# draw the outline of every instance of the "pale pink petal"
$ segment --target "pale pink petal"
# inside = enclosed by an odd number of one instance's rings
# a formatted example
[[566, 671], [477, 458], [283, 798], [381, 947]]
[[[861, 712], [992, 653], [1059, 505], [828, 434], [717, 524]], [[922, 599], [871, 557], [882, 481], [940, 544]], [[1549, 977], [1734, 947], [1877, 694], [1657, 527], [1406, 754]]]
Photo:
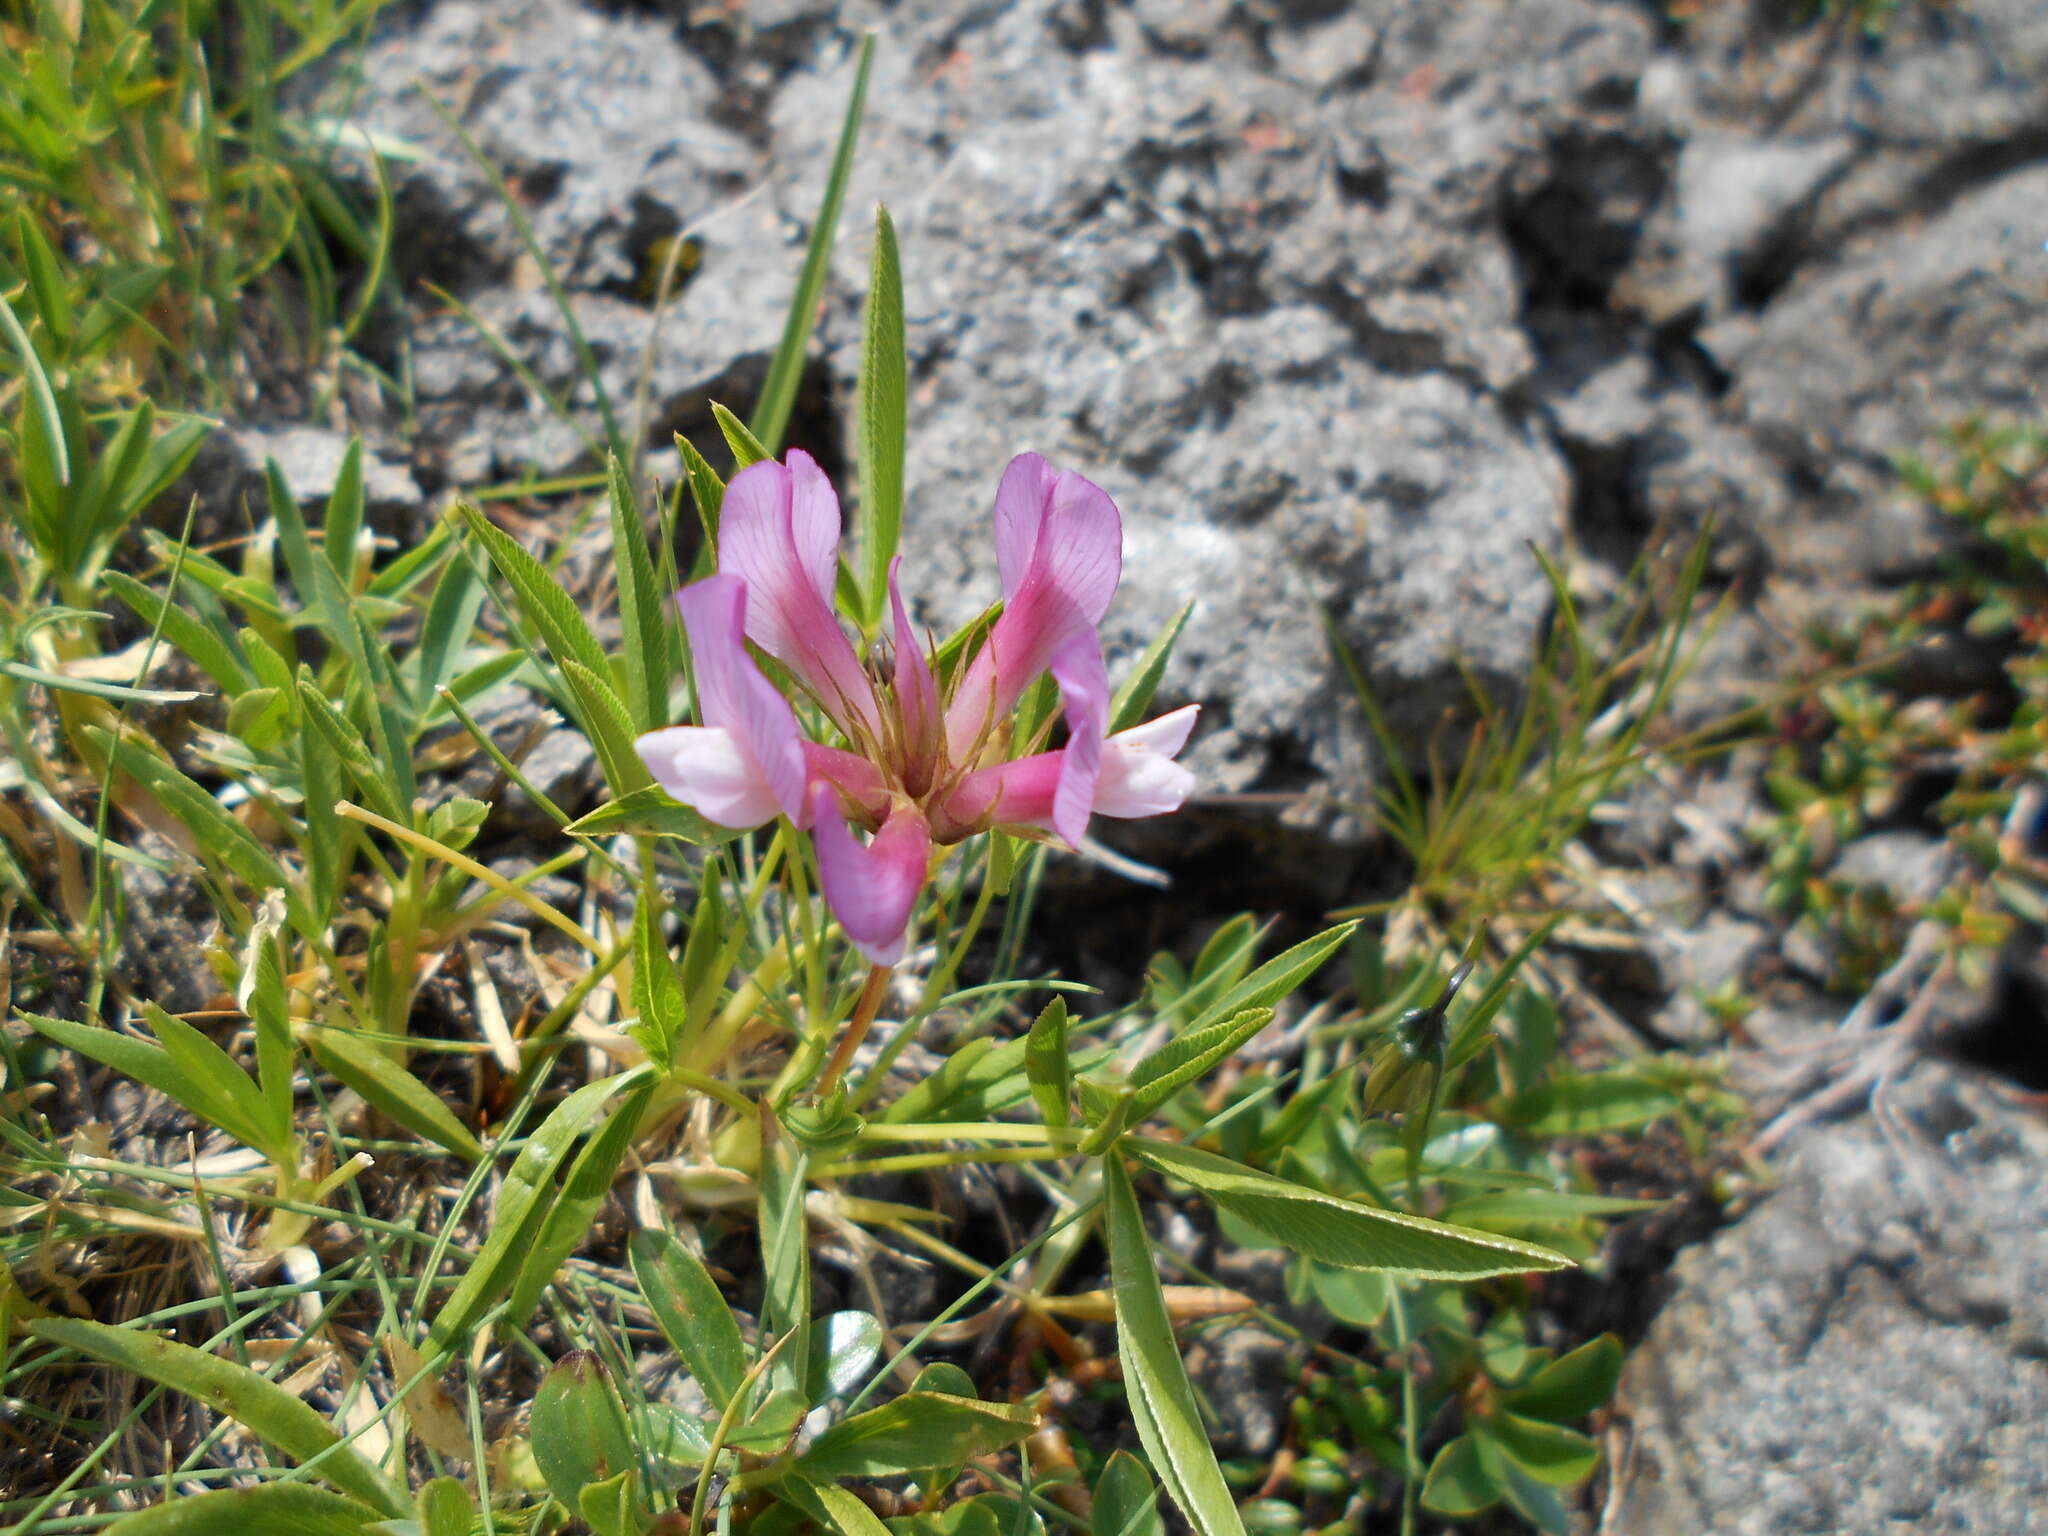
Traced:
[[932, 840], [922, 813], [908, 804], [898, 805], [869, 844], [864, 847], [845, 824], [834, 789], [821, 783], [811, 790], [812, 833], [817, 855], [820, 881], [827, 904], [853, 943], [873, 965], [894, 966], [903, 956], [911, 913], [928, 872]]
[[741, 471], [727, 487], [719, 520], [718, 571], [745, 580], [750, 595], [746, 635], [791, 669], [844, 731], [873, 733], [877, 723], [871, 687], [833, 608], [841, 519], [836, 494], [815, 461], [799, 450], [790, 450], [787, 465], [764, 460]]
[[1052, 473], [1045, 461], [1027, 454], [1012, 462], [998, 491], [995, 532], [1006, 597], [1005, 609], [959, 683], [947, 719], [948, 741], [956, 754], [965, 755], [990, 722], [1008, 714], [1024, 691], [1045, 671], [1055, 653], [1076, 636], [1097, 627], [1117, 587], [1121, 565], [1121, 523], [1115, 504], [1100, 488], [1073, 472]]
[[1093, 806], [1096, 813], [1115, 818], [1136, 818], [1177, 811], [1196, 785], [1193, 773], [1174, 759], [1183, 748], [1199, 714], [1199, 706], [1191, 705], [1114, 735], [1105, 742]]
[[636, 751], [659, 785], [673, 797], [722, 827], [745, 829], [757, 827], [774, 818], [781, 808], [759, 767], [731, 731], [715, 727], [678, 726], [652, 732], [637, 738]]
[[1099, 644], [1092, 629], [1075, 634], [1052, 656], [1051, 670], [1062, 696], [1069, 741], [1061, 751], [1062, 766], [1052, 813], [1053, 827], [1070, 846], [1078, 847], [1086, 836], [1087, 823], [1094, 804], [1108, 721], [1109, 686]]
[[1057, 472], [1049, 462], [1035, 453], [1022, 453], [1010, 460], [999, 483], [993, 514], [995, 541], [1003, 593], [1007, 596], [1021, 584], [1028, 569], [1052, 495]]
[[[760, 670], [743, 643], [749, 591], [739, 578], [715, 574], [683, 590], [676, 596], [691, 646], [693, 670], [703, 725], [725, 731], [775, 804], [793, 819], [802, 812], [805, 774], [801, 735], [791, 706]], [[723, 822], [727, 825], [757, 825], [766, 816], [747, 823]]]
[[900, 558], [891, 562], [888, 580], [893, 625], [894, 665], [892, 682], [901, 734], [905, 788], [913, 795], [922, 795], [931, 783], [939, 748], [940, 713], [936, 684], [903, 603], [898, 584]]

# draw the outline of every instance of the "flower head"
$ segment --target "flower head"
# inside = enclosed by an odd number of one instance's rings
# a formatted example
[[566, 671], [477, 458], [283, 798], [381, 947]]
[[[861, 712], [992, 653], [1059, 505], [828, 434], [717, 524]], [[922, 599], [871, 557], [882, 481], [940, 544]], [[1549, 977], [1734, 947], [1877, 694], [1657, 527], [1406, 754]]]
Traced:
[[[994, 522], [1005, 607], [980, 647], [943, 692], [900, 598], [897, 561], [888, 572], [891, 659], [865, 666], [832, 607], [842, 518], [832, 485], [809, 456], [793, 449], [785, 463], [759, 462], [734, 477], [722, 503], [717, 572], [677, 595], [695, 666], [701, 723], [651, 732], [638, 742], [639, 753], [663, 788], [720, 826], [751, 829], [782, 814], [813, 836], [825, 898], [850, 938], [875, 965], [895, 964], [903, 952], [911, 913], [934, 850], [995, 827], [1082, 844], [1091, 814], [1136, 818], [1176, 810], [1193, 787], [1192, 774], [1175, 760], [1196, 720], [1193, 705], [1115, 735], [1108, 734], [1110, 691], [1096, 630], [1121, 577], [1121, 527], [1115, 504], [1097, 486], [1030, 453], [1012, 460], [997, 491]], [[1025, 692], [1049, 671], [1058, 689], [1068, 736], [1060, 748], [1013, 756], [1013, 715]], [[806, 740], [792, 708], [747, 650], [748, 641], [782, 664], [833, 725], [839, 742]]]

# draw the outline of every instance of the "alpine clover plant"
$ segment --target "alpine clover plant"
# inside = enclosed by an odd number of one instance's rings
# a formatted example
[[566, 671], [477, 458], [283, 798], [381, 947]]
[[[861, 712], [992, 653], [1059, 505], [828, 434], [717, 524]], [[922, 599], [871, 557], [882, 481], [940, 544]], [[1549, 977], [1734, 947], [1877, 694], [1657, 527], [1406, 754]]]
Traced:
[[[716, 572], [677, 596], [694, 658], [701, 722], [642, 735], [637, 751], [662, 787], [719, 826], [749, 830], [782, 815], [813, 837], [823, 895], [851, 941], [874, 966], [894, 966], [903, 956], [913, 908], [935, 853], [992, 828], [1084, 847], [1090, 814], [1141, 818], [1177, 810], [1194, 784], [1191, 773], [1174, 760], [1195, 724], [1197, 705], [1109, 735], [1110, 691], [1096, 629], [1121, 577], [1121, 524], [1114, 502], [1095, 484], [1027, 452], [1011, 460], [997, 493], [993, 520], [1005, 605], [977, 651], [943, 691], [902, 603], [894, 560], [888, 578], [894, 659], [863, 664], [832, 608], [842, 520], [834, 489], [809, 455], [791, 450], [787, 462], [750, 465], [726, 488]], [[1048, 671], [1062, 698], [1068, 739], [1056, 749], [1028, 751], [1042, 733], [1018, 730], [1017, 705]], [[748, 639], [781, 663], [846, 745], [807, 740], [790, 705], [747, 652]], [[874, 835], [865, 847], [850, 832], [849, 821]]]

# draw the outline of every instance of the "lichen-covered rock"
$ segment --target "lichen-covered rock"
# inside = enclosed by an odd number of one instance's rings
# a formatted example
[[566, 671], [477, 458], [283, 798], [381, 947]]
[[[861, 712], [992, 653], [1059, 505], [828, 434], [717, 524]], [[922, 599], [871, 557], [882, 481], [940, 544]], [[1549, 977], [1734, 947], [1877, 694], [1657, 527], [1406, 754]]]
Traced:
[[1782, 1186], [1752, 1216], [1677, 1260], [1671, 1296], [1625, 1370], [1616, 1410], [1634, 1441], [1603, 1529], [1635, 1536], [1775, 1536], [1907, 1530], [2021, 1536], [2038, 1531], [2048, 1493], [2048, 1299], [2038, 1282], [2048, 1263], [2048, 1124], [1985, 1081], [1925, 1062], [1888, 1092], [1887, 1114], [1808, 1132], [1784, 1171]]

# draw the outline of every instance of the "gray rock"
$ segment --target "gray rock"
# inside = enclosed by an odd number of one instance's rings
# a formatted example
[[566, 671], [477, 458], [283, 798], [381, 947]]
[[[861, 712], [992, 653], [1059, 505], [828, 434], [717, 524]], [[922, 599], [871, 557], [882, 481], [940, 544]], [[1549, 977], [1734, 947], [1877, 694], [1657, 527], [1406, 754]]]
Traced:
[[[774, 347], [801, 257], [800, 242], [759, 188], [760, 152], [718, 121], [722, 89], [713, 73], [656, 17], [604, 14], [568, 0], [524, 0], [492, 5], [448, 0], [386, 26], [365, 58], [366, 84], [350, 122], [403, 154], [386, 162], [397, 186], [400, 273], [429, 279], [461, 298], [475, 317], [432, 309], [415, 324], [410, 358], [426, 455], [438, 473], [462, 485], [528, 473], [547, 477], [594, 458], [602, 433], [600, 386], [628, 436], [643, 428], [659, 442], [672, 430], [707, 425], [710, 396], [747, 402]], [[569, 302], [596, 366], [595, 381], [499, 190], [437, 114], [420, 87], [445, 105], [506, 182]], [[701, 255], [657, 321], [650, 302], [667, 240], [695, 238]], [[502, 359], [500, 345], [521, 361], [529, 378]], [[360, 137], [343, 136], [342, 149], [360, 156]], [[570, 408], [566, 421], [548, 397]]]
[[1909, 830], [1868, 834], [1843, 846], [1829, 871], [1831, 878], [1848, 884], [1880, 888], [1901, 908], [1917, 907], [1935, 899], [1957, 871], [1958, 857], [1946, 839]]
[[[1193, 760], [1218, 790], [1356, 780], [1369, 753], [1309, 601], [1325, 605], [1412, 741], [1465, 701], [1459, 658], [1491, 689], [1512, 692], [1549, 599], [1525, 545], [1562, 539], [1569, 496], [1565, 462], [1507, 394], [1532, 368], [1502, 206], [1550, 180], [1548, 145], [1648, 57], [1648, 35], [1617, 9], [1569, 3], [1516, 8], [1512, 29], [1490, 8], [1391, 7], [1367, 81], [1342, 72], [1312, 96], [1297, 76], [1223, 37], [1187, 38], [1152, 10], [1105, 9], [1097, 40], [1069, 52], [1058, 8], [1029, 4], [981, 12], [944, 34], [952, 62], [937, 71], [901, 41], [880, 55], [850, 207], [888, 201], [901, 235], [914, 367], [906, 579], [921, 616], [943, 630], [981, 608], [996, 591], [985, 509], [1004, 460], [1028, 446], [1095, 477], [1120, 501], [1127, 524], [1126, 584], [1109, 622], [1112, 653], [1129, 655], [1190, 597], [1198, 604], [1167, 684], [1170, 695], [1216, 703]], [[810, 207], [838, 121], [848, 42], [835, 36], [774, 101], [784, 206]], [[838, 385], [851, 387], [865, 238], [844, 241], [826, 333]], [[1311, 16], [1266, 27], [1269, 45], [1338, 26]], [[922, 11], [894, 11], [891, 36], [918, 33]]]
[[1730, 986], [1743, 987], [1749, 983], [1751, 967], [1771, 945], [1771, 929], [1716, 909], [1708, 912], [1696, 925], [1660, 933], [1657, 957], [1671, 1001], [1655, 1015], [1653, 1025], [1668, 1038], [1694, 1044], [1717, 1044], [1722, 1038], [1720, 1021], [1701, 1001]]
[[1834, 25], [1808, 26], [1812, 14], [1796, 7], [1720, 6], [1700, 9], [1687, 20], [1685, 84], [1662, 94], [1691, 132], [1727, 131], [1784, 147], [1848, 140], [1855, 154], [1831, 169], [1794, 226], [1780, 230], [1775, 273], [1756, 274], [1767, 285], [1811, 263], [1828, 261], [1861, 236], [1910, 228], [2002, 173], [2039, 156], [2040, 135], [2048, 126], [2048, 12], [2032, 0], [1975, 0], [1966, 8], [1902, 6], [1887, 16], [1881, 35], [1860, 36], [1846, 11]]
[[351, 120], [369, 134], [404, 151], [390, 162], [400, 209], [401, 263], [462, 292], [507, 275], [528, 258], [505, 200], [433, 109], [438, 100], [504, 176], [549, 260], [570, 286], [632, 288], [640, 277], [647, 244], [699, 219], [742, 190], [756, 168], [756, 153], [740, 136], [710, 120], [720, 90], [714, 77], [657, 18], [601, 13], [568, 0], [446, 0], [381, 30], [364, 59], [365, 84]]
[[[348, 434], [310, 425], [272, 428], [245, 427], [232, 433], [233, 442], [243, 459], [249, 479], [260, 480], [274, 460], [292, 497], [303, 505], [324, 502], [334, 489], [349, 442]], [[407, 467], [366, 451], [362, 465], [365, 507], [372, 515], [415, 512], [424, 501], [423, 492]]]
[[1971, 410], [2031, 417], [2041, 413], [2048, 352], [2048, 167], [2013, 174], [1970, 194], [1923, 228], [1878, 245], [1796, 286], [1754, 320], [1730, 320], [1709, 329], [1702, 339], [1736, 381], [1734, 403], [1744, 429], [1793, 476], [1813, 487], [1781, 525], [1761, 529], [1782, 566], [1807, 573], [1882, 573], [1924, 561], [1932, 539], [1922, 509], [1900, 495], [1891, 458], [1902, 449], [1923, 446], [1943, 427]]
[[1659, 324], [1696, 309], [1718, 316], [1739, 304], [1745, 288], [1778, 253], [1796, 223], [1857, 152], [1846, 132], [1809, 137], [1772, 137], [1708, 129], [1688, 138], [1679, 154], [1674, 186], [1622, 288], [1623, 300]]
[[1249, 1323], [1206, 1334], [1186, 1349], [1186, 1364], [1198, 1391], [1217, 1409], [1217, 1420], [1209, 1426], [1218, 1455], [1224, 1456], [1268, 1457], [1278, 1448], [1285, 1423], [1285, 1411], [1298, 1370], [1290, 1344], [1259, 1326]]
[[1635, 1449], [1603, 1529], [1638, 1536], [1772, 1536], [1912, 1530], [2012, 1536], [2038, 1531], [2048, 1500], [2048, 1449], [2037, 1432], [2048, 1413], [2048, 1299], [2038, 1283], [2048, 1259], [2048, 1192], [2038, 1173], [2048, 1154], [2048, 1127], [1983, 1081], [1925, 1062], [1889, 1091], [1888, 1130], [1869, 1117], [1809, 1133], [1790, 1160], [1780, 1189], [1753, 1215], [1677, 1260], [1674, 1293], [1625, 1369], [1617, 1410], [1634, 1429]]

